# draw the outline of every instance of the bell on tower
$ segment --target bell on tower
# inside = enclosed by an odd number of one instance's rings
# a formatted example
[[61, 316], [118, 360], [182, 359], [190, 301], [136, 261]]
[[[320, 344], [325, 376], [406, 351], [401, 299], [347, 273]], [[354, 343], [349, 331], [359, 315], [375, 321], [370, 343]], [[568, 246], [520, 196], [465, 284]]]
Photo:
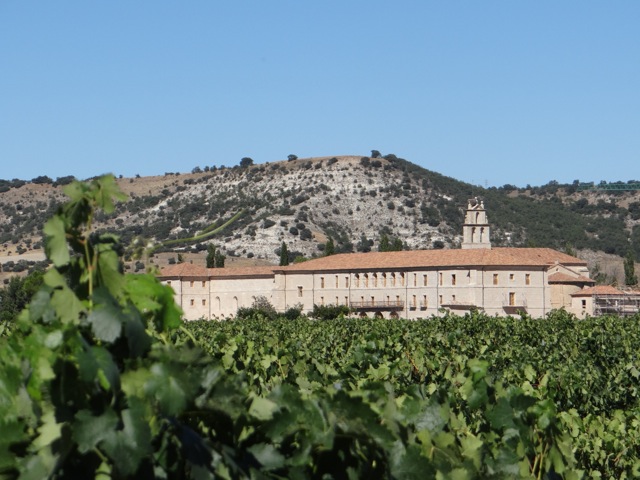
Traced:
[[471, 249], [484, 248], [491, 249], [490, 236], [490, 229], [483, 201], [476, 197], [469, 200], [466, 212], [465, 220], [463, 226], [463, 236], [462, 249]]

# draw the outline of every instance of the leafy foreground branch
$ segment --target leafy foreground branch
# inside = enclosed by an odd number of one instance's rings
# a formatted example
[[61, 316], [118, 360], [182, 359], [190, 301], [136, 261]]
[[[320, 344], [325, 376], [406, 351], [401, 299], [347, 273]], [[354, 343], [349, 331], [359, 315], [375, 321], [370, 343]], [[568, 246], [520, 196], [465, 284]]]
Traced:
[[[503, 386], [487, 377], [488, 362], [471, 359], [449, 384], [430, 388], [421, 381], [397, 394], [388, 382], [372, 380], [344, 390], [338, 382], [311, 389], [301, 374], [296, 385], [283, 384], [258, 394], [252, 385], [261, 378], [225, 369], [226, 359], [218, 360], [195, 347], [191, 341], [176, 341], [186, 335], [171, 290], [149, 275], [123, 275], [119, 257], [121, 249], [116, 237], [92, 232], [93, 211], [98, 208], [111, 213], [115, 201], [123, 198], [112, 177], [106, 176], [87, 184], [73, 183], [64, 189], [70, 199], [45, 226], [47, 256], [55, 266], [44, 275], [44, 284], [18, 319], [14, 332], [0, 346], [0, 478], [430, 478], [577, 478], [569, 435], [561, 434], [554, 404], [529, 387]], [[261, 361], [270, 366], [274, 359], [265, 356]]]

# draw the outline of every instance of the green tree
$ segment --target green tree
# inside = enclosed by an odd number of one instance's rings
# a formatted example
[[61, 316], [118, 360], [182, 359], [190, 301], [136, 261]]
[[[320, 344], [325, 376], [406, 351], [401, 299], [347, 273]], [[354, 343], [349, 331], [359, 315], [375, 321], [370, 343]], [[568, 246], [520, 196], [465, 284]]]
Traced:
[[325, 256], [335, 255], [335, 245], [333, 239], [329, 237], [325, 246]]
[[283, 241], [281, 245], [280, 252], [280, 258], [279, 265], [281, 266], [285, 266], [289, 265], [289, 255], [287, 246], [285, 242]]
[[226, 258], [216, 246], [210, 243], [207, 247], [207, 251], [206, 264], [207, 268], [224, 268]]
[[253, 165], [254, 161], [249, 157], [243, 157], [240, 162], [240, 167], [245, 168], [250, 166]]
[[391, 251], [401, 251], [405, 248], [404, 247], [402, 240], [398, 237], [395, 237], [397, 238], [394, 238], [391, 247]]
[[43, 283], [43, 272], [37, 270], [25, 277], [14, 276], [10, 278], [6, 287], [0, 290], [0, 325], [14, 322], [18, 315], [30, 301], [33, 296], [39, 289]]
[[389, 237], [386, 232], [382, 232], [380, 236], [379, 241], [378, 251], [383, 252], [397, 251], [401, 251], [404, 249], [404, 245], [402, 241], [399, 237]]
[[576, 256], [576, 252], [573, 246], [570, 242], [567, 242], [565, 245], [565, 252], [566, 254], [574, 257]]
[[206, 267], [209, 268], [215, 268], [216, 247], [212, 243], [207, 246]]
[[217, 250], [215, 256], [215, 268], [224, 268], [225, 264], [226, 256], [222, 254], [220, 250]]
[[365, 253], [371, 251], [371, 246], [372, 242], [368, 239], [364, 233], [363, 232], [360, 239], [356, 245], [356, 251]]
[[378, 251], [383, 252], [389, 252], [391, 247], [388, 235], [386, 233], [382, 233], [380, 237], [379, 242]]
[[625, 258], [624, 263], [625, 281], [625, 285], [630, 286], [634, 286], [638, 284], [638, 279], [635, 273], [635, 259], [632, 251], [629, 250]]

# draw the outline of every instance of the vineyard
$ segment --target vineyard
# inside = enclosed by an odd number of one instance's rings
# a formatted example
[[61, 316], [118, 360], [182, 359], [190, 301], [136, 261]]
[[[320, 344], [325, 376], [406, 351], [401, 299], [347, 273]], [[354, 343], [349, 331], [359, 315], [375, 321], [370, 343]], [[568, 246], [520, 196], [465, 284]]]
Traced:
[[159, 283], [153, 275], [123, 275], [119, 256], [122, 250], [115, 235], [94, 233], [92, 222], [96, 208], [109, 213], [121, 196], [112, 177], [104, 177], [87, 184], [72, 183], [65, 190], [70, 199], [45, 226], [47, 254], [54, 267], [44, 274], [44, 285], [13, 324], [0, 324], [0, 479], [85, 478], [115, 479], [178, 478], [253, 478], [257, 479], [306, 478], [482, 479], [489, 478], [630, 478], [640, 476], [640, 407], [638, 399], [640, 337], [638, 316], [626, 319], [603, 317], [579, 321], [560, 310], [543, 319], [487, 317], [481, 314], [416, 321], [337, 318], [329, 320], [266, 318], [257, 313], [242, 320], [182, 323], [171, 289]]
[[[483, 467], [459, 478], [530, 475], [543, 465], [542, 470], [572, 468], [583, 471], [588, 477], [619, 478], [640, 476], [640, 411], [638, 403], [639, 363], [636, 355], [640, 348], [639, 318], [627, 319], [604, 317], [579, 321], [564, 312], [556, 312], [544, 319], [486, 317], [480, 314], [415, 321], [344, 319], [322, 322], [305, 319], [266, 321], [262, 318], [241, 321], [188, 323], [188, 329], [225, 369], [243, 376], [250, 392], [260, 397], [272, 398], [277, 412], [281, 413], [280, 392], [292, 389], [313, 404], [320, 398], [333, 401], [342, 396], [360, 401], [372, 422], [369, 428], [381, 428], [405, 449], [432, 453], [428, 458], [440, 466], [444, 461], [449, 476], [476, 458]], [[416, 471], [428, 471], [427, 462]], [[524, 461], [516, 452], [526, 452]]]

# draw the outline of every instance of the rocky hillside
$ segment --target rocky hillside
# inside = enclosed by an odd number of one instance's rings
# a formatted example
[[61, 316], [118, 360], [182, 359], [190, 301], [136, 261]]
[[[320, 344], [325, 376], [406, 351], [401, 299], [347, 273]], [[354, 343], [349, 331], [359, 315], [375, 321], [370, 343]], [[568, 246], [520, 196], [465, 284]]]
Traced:
[[[97, 217], [97, 228], [118, 232], [132, 255], [137, 247], [152, 244], [158, 257], [170, 260], [190, 252], [203, 252], [209, 242], [218, 245], [230, 260], [236, 258], [277, 263], [280, 246], [285, 241], [291, 257], [322, 255], [328, 238], [332, 238], [337, 251], [376, 250], [383, 235], [409, 249], [454, 248], [459, 245], [463, 212], [468, 197], [478, 196], [484, 199], [492, 226], [493, 245], [533, 245], [580, 251], [606, 273], [608, 262], [595, 252], [603, 252], [617, 258], [632, 248], [640, 258], [640, 192], [579, 192], [575, 185], [558, 185], [554, 182], [544, 186], [519, 189], [509, 186], [486, 189], [448, 178], [391, 155], [379, 158], [352, 156], [299, 159], [244, 167], [195, 169], [189, 174], [167, 173], [162, 176], [118, 179], [120, 186], [131, 198], [119, 205], [115, 215]], [[0, 261], [5, 271], [15, 269], [19, 259], [33, 261], [41, 250], [41, 226], [64, 198], [61, 184], [69, 182], [69, 178], [53, 181], [43, 176], [30, 182], [0, 181]], [[208, 233], [232, 219], [231, 223], [217, 234]]]

